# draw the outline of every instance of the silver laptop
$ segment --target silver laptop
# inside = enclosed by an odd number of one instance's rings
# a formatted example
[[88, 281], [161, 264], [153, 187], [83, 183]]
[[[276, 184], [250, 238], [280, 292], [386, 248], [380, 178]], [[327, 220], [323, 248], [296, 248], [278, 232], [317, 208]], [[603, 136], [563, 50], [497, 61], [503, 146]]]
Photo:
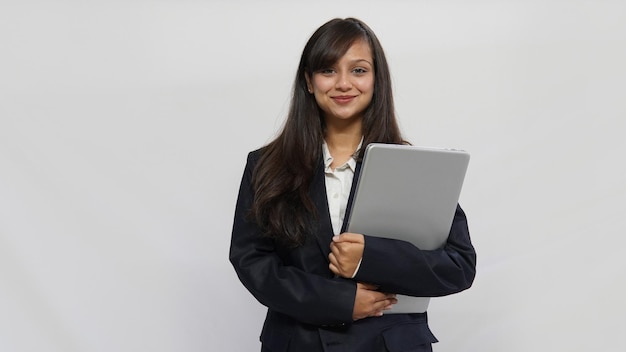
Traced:
[[[348, 217], [346, 231], [396, 239], [410, 242], [422, 250], [430, 250], [440, 248], [447, 240], [459, 198], [470, 157], [466, 151], [449, 149], [373, 143], [366, 148], [360, 176], [357, 183], [351, 209]], [[416, 313], [425, 312], [429, 303], [429, 298], [398, 295], [398, 303], [388, 313]]]

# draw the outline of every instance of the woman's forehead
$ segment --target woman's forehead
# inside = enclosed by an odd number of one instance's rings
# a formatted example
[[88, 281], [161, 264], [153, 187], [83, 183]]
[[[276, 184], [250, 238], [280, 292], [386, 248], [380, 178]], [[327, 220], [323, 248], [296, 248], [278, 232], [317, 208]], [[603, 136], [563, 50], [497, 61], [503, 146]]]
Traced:
[[373, 64], [373, 55], [371, 46], [365, 38], [356, 38], [351, 41], [340, 46], [336, 45], [333, 47], [327, 47], [316, 55], [314, 53], [310, 59], [310, 66], [313, 70], [336, 64], [338, 62], [343, 59], [352, 60], [360, 60], [364, 59]]

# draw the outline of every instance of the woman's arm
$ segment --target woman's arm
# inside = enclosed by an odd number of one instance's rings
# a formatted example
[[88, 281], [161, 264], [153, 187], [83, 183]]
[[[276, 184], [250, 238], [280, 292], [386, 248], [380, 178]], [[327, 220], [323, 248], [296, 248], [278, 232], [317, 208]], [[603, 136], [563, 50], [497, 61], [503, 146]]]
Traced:
[[[293, 266], [284, 265], [276, 250], [274, 241], [261, 235], [260, 230], [256, 223], [247, 216], [252, 203], [253, 195], [251, 183], [252, 172], [256, 161], [255, 154], [250, 153], [242, 180], [236, 207], [230, 250], [230, 260], [240, 280], [258, 301], [272, 310], [288, 315], [301, 322], [318, 325], [338, 325], [350, 323], [355, 319], [363, 317], [363, 311], [355, 311], [361, 306], [369, 302], [373, 305], [387, 307], [391, 298], [383, 294], [360, 287], [357, 296], [357, 284], [353, 281], [334, 277], [329, 273], [328, 277], [306, 272]], [[378, 314], [374, 311], [365, 314]], [[365, 310], [373, 309], [365, 306]], [[357, 300], [355, 306], [355, 295]]]
[[[378, 285], [380, 290], [387, 292], [392, 292], [405, 295], [430, 297], [446, 295], [461, 291], [470, 287], [475, 277], [476, 253], [471, 243], [465, 215], [462, 209], [458, 205], [447, 242], [442, 248], [435, 250], [421, 250], [409, 242], [370, 236], [364, 236], [364, 245], [360, 267], [354, 279], [358, 281], [369, 282]], [[346, 257], [341, 257], [341, 252], [335, 250], [335, 263], [343, 259], [348, 263], [354, 262]]]

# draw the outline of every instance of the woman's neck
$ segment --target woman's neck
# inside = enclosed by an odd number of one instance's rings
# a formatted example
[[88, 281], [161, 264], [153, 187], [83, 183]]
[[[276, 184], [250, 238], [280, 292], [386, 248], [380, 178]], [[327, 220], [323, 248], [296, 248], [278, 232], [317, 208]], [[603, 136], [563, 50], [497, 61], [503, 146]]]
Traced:
[[352, 157], [361, 141], [362, 137], [361, 129], [359, 124], [358, 128], [347, 128], [343, 129], [327, 128], [325, 138], [326, 143], [333, 160], [331, 168], [335, 168], [342, 165]]

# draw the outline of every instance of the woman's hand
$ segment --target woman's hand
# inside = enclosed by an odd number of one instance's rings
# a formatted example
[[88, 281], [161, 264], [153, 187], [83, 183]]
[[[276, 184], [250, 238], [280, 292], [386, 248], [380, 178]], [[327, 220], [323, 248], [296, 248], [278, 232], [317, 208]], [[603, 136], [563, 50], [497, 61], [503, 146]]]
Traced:
[[362, 234], [348, 233], [342, 233], [342, 234], [334, 236], [330, 245], [331, 252], [329, 255], [330, 264], [329, 265], [330, 270], [337, 275], [346, 278], [352, 278], [362, 258], [364, 249], [364, 237]]
[[369, 317], [382, 316], [384, 310], [390, 309], [397, 301], [394, 294], [388, 294], [376, 291], [377, 287], [373, 285], [362, 283], [357, 283], [357, 287], [353, 312], [353, 319], [357, 320]]

